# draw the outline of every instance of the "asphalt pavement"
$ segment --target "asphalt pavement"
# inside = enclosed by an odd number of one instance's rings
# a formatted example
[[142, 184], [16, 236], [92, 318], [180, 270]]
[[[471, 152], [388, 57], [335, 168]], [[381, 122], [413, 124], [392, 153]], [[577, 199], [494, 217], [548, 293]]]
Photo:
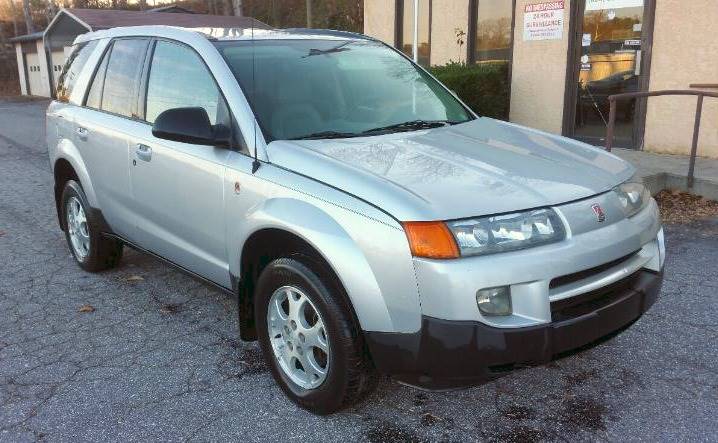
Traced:
[[378, 391], [360, 406], [328, 417], [315, 417], [290, 403], [275, 384], [255, 344], [238, 340], [237, 306], [234, 298], [187, 276], [153, 258], [127, 249], [119, 268], [98, 274], [87, 274], [73, 263], [55, 214], [52, 177], [44, 143], [44, 101], [0, 101], [0, 442], [37, 441], [316, 441], [364, 441], [377, 442], [486, 440], [491, 441], [718, 441], [718, 220], [667, 226], [668, 255], [664, 288], [656, 305], [628, 330], [606, 343], [544, 366], [520, 370], [493, 382], [470, 389], [440, 393], [424, 392], [382, 379]]

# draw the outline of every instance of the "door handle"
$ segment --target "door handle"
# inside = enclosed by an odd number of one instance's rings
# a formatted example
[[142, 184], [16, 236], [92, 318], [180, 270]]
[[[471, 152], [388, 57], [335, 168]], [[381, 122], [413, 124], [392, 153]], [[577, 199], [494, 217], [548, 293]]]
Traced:
[[88, 132], [88, 131], [86, 128], [82, 127], [78, 127], [76, 130], [76, 132], [79, 138], [84, 141], [85, 140], [87, 140]]
[[151, 161], [152, 154], [152, 150], [149, 146], [144, 144], [138, 143], [136, 146], [136, 154], [138, 159], [148, 162]]

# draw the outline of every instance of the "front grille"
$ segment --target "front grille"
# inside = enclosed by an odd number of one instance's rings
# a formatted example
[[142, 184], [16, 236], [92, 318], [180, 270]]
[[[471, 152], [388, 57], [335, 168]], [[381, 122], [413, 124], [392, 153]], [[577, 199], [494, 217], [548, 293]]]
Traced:
[[577, 318], [595, 311], [611, 304], [626, 295], [626, 291], [635, 286], [635, 282], [640, 276], [640, 270], [618, 281], [596, 290], [565, 299], [555, 301], [550, 304], [552, 319], [553, 322], [559, 322]]
[[549, 284], [549, 290], [551, 290], [586, 279], [612, 268], [618, 266], [633, 257], [639, 250], [627, 255], [607, 263], [588, 269], [558, 277], [551, 280]]

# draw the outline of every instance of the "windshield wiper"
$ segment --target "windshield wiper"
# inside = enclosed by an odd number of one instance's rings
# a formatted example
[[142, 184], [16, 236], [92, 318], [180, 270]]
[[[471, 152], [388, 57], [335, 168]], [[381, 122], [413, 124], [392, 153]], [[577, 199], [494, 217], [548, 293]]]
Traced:
[[400, 131], [404, 131], [435, 128], [440, 127], [457, 124], [462, 122], [458, 122], [446, 120], [416, 120], [375, 128], [363, 131], [363, 134], [367, 134], [379, 132]]
[[458, 124], [463, 122], [458, 121], [440, 120], [432, 120], [428, 121], [422, 120], [415, 120], [406, 122], [380, 127], [358, 132], [323, 131], [292, 138], [290, 140], [332, 139], [339, 138], [347, 138], [367, 136], [372, 134], [384, 132], [395, 132], [435, 128]]
[[323, 131], [292, 138], [289, 140], [300, 140], [323, 139], [348, 138], [361, 136], [364, 134], [351, 132], [327, 131]]
[[352, 50], [346, 47], [351, 41], [347, 41], [337, 46], [330, 48], [322, 50], [322, 49], [311, 48], [308, 54], [301, 58], [305, 58], [318, 55], [324, 55], [334, 53], [342, 52]]

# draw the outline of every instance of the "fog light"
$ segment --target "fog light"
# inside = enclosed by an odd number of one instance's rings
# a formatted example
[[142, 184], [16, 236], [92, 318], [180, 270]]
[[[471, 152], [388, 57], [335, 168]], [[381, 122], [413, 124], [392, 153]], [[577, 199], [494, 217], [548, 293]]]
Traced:
[[501, 286], [503, 287], [488, 288], [477, 291], [477, 302], [480, 312], [485, 315], [494, 316], [502, 316], [511, 315], [512, 311], [510, 288], [509, 286]]

